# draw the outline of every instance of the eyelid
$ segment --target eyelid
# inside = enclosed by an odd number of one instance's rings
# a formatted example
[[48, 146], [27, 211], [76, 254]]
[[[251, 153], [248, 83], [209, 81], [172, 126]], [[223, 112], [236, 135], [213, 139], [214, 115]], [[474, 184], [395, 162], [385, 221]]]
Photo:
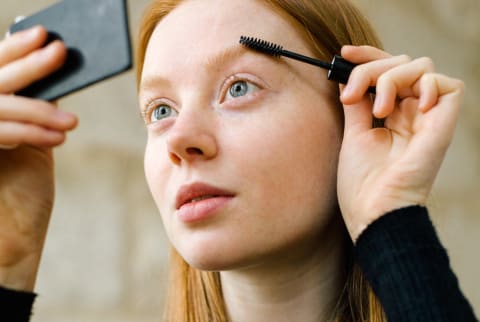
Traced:
[[232, 84], [238, 81], [244, 81], [250, 83], [254, 85], [260, 89], [264, 89], [269, 87], [267, 85], [264, 81], [257, 77], [249, 74], [239, 73], [241, 74], [235, 74], [228, 77], [223, 83], [221, 87], [220, 96], [220, 102], [224, 101], [229, 89]]
[[166, 98], [154, 98], [148, 100], [141, 112], [142, 116], [144, 120], [145, 124], [151, 124], [151, 116], [154, 110], [160, 105], [166, 105], [170, 107], [175, 110], [177, 110], [174, 106], [176, 105], [175, 104]]

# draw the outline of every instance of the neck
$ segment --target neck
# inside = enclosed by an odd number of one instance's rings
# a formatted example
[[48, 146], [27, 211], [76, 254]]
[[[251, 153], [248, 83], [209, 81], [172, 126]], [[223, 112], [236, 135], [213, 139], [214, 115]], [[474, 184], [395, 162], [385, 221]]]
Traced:
[[279, 259], [260, 264], [240, 270], [220, 272], [222, 291], [229, 316], [232, 322], [283, 321], [303, 321], [308, 322], [329, 321], [345, 284], [345, 244], [342, 223], [336, 222], [325, 229], [321, 239], [309, 244], [316, 247], [305, 247], [290, 251]]

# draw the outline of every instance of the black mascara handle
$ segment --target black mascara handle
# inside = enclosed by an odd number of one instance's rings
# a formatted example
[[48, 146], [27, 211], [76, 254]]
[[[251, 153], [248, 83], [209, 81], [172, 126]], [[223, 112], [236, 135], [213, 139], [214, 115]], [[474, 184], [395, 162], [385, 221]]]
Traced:
[[[347, 84], [350, 75], [353, 69], [356, 65], [346, 60], [342, 57], [338, 55], [335, 55], [331, 63], [330, 69], [328, 73], [328, 79], [336, 81], [342, 84]], [[376, 95], [376, 87], [369, 87], [368, 92]]]

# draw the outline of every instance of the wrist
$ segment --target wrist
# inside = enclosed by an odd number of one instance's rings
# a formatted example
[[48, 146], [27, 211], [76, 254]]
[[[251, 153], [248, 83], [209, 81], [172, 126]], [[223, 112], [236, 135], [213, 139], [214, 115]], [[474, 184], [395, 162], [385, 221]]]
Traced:
[[344, 216], [348, 232], [354, 244], [355, 244], [362, 233], [373, 223], [382, 217], [386, 214], [399, 209], [414, 205], [418, 205], [422, 206], [426, 204], [426, 202], [421, 202], [412, 198], [411, 200], [405, 199], [392, 199], [387, 202], [378, 202], [369, 204], [369, 207], [365, 207], [365, 209], [359, 209], [356, 211], [352, 211]]
[[18, 291], [22, 291], [31, 292], [34, 290], [39, 264], [40, 256], [33, 255], [26, 258], [15, 264], [4, 267], [0, 267], [0, 285], [6, 288]]

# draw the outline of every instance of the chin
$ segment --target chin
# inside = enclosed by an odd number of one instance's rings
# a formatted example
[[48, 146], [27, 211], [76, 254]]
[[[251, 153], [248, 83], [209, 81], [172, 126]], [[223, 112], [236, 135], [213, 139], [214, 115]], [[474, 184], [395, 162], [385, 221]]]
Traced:
[[230, 270], [235, 268], [235, 265], [227, 261], [222, 260], [218, 260], [218, 258], [195, 258], [193, 259], [182, 256], [187, 263], [192, 267], [199, 270], [204, 271], [217, 271], [215, 272], [221, 271]]
[[197, 269], [205, 271], [221, 271], [234, 269], [242, 265], [242, 259], [238, 257], [238, 255], [233, 252], [223, 251], [217, 249], [197, 250], [190, 249], [186, 251], [182, 251], [181, 249], [177, 249], [177, 251], [186, 262], [191, 266]]
[[244, 247], [249, 245], [243, 241], [239, 245], [227, 237], [222, 243], [221, 239], [217, 239], [213, 242], [210, 240], [184, 240], [179, 244], [175, 246], [176, 250], [185, 261], [191, 266], [197, 269], [207, 271], [221, 271], [237, 269], [248, 265], [258, 257], [254, 254], [250, 254]]

